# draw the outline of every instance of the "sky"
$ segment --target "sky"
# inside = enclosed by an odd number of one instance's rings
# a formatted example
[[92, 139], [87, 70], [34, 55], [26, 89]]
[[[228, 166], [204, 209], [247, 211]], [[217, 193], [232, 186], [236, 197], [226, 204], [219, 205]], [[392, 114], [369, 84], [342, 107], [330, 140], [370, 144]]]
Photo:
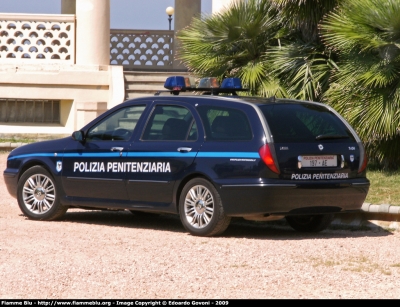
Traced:
[[[174, 7], [175, 0], [110, 0], [111, 6], [110, 16], [112, 29], [138, 29], [161, 30], [168, 30], [169, 25], [168, 16], [165, 11], [168, 6]], [[20, 13], [43, 14], [61, 14], [61, 0], [0, 0], [0, 13]], [[202, 0], [202, 5], [201, 7], [202, 13], [211, 14], [212, 8], [212, 0]], [[172, 27], [173, 29], [173, 20]]]

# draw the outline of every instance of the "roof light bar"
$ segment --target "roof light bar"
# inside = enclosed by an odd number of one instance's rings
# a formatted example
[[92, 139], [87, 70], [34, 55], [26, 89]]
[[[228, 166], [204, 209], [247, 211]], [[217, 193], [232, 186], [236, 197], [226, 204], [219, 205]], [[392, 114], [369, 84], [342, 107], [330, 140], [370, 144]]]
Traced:
[[204, 92], [204, 94], [217, 95], [221, 93], [229, 93], [237, 96], [236, 91], [248, 91], [248, 89], [243, 89], [242, 84], [240, 78], [225, 78], [220, 86], [218, 79], [214, 77], [210, 77], [202, 78], [199, 82], [198, 88], [195, 85], [194, 79], [191, 77], [175, 76], [171, 76], [166, 79], [164, 86], [168, 91], [158, 91], [155, 95], [159, 96], [161, 92], [169, 92], [174, 95], [179, 95], [180, 92], [193, 91]]

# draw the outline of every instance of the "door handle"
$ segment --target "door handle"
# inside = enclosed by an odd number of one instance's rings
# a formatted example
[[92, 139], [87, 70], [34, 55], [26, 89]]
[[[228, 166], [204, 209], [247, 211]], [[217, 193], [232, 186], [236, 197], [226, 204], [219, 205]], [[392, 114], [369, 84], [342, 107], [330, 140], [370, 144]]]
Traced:
[[193, 148], [185, 147], [181, 147], [176, 150], [179, 152], [190, 152], [192, 149]]
[[112, 146], [111, 151], [117, 151], [122, 152], [124, 148], [122, 147], [113, 147]]
[[121, 157], [123, 153], [122, 152], [124, 148], [122, 147], [112, 147], [111, 150], [112, 152], [117, 151], [121, 152], [120, 153], [119, 156]]

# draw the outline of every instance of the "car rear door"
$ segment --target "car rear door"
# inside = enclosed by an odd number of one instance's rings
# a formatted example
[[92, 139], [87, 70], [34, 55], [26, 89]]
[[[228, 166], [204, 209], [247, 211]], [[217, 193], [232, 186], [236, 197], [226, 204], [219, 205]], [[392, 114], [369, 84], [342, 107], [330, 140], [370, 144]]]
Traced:
[[184, 102], [157, 100], [153, 102], [152, 108], [143, 131], [139, 137], [132, 145], [127, 153], [127, 157], [131, 163], [131, 170], [127, 174], [127, 189], [132, 208], [141, 208], [170, 211], [174, 211], [172, 204], [174, 200], [173, 195], [174, 188], [180, 181], [191, 166], [204, 140], [204, 135], [200, 120], [193, 106]]

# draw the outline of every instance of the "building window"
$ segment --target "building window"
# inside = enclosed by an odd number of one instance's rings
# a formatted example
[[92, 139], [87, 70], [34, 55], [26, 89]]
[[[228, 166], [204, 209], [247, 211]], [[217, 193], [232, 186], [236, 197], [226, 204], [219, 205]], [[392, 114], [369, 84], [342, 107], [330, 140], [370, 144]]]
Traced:
[[12, 99], [0, 99], [0, 122], [13, 123], [60, 123], [60, 100], [34, 100]]

